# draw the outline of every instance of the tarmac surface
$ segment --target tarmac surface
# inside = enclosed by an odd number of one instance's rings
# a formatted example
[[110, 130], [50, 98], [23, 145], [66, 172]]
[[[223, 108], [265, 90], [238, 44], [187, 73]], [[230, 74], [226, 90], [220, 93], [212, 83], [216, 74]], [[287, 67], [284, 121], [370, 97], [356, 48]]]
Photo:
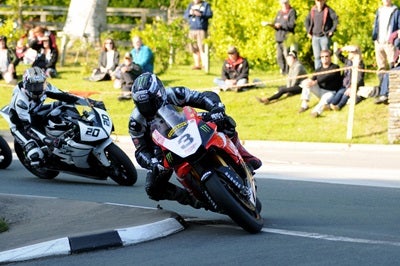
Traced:
[[[41, 257], [57, 255], [65, 255], [104, 248], [129, 245], [163, 237], [179, 232], [185, 228], [183, 219], [178, 214], [168, 211], [142, 207], [78, 201], [55, 198], [38, 197], [4, 194], [0, 194], [0, 214], [13, 224], [9, 231], [1, 233], [0, 250], [0, 264], [10, 262], [27, 260]], [[370, 183], [378, 170], [382, 173], [383, 180], [374, 181], [383, 186], [400, 187], [400, 167], [398, 160], [400, 153], [400, 145], [358, 145], [315, 143], [274, 142], [267, 141], [245, 141], [244, 146], [255, 155], [263, 159], [264, 164], [258, 172], [265, 173], [274, 173], [274, 177], [290, 173], [299, 180], [319, 181], [325, 178], [329, 182], [350, 183], [361, 176], [366, 180], [357, 180], [357, 182], [366, 182], [365, 185], [376, 185]], [[132, 159], [133, 147], [128, 136], [118, 137], [115, 141]], [[9, 135], [1, 133], [11, 145], [12, 139]], [[319, 172], [316, 178], [311, 174]], [[83, 222], [81, 216], [86, 216]], [[327, 176], [320, 174], [327, 172]]]

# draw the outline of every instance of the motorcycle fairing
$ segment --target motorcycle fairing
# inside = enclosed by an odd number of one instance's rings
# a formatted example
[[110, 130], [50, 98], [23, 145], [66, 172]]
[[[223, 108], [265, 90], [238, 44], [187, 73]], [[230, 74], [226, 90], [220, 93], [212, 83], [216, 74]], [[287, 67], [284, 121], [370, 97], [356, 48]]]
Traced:
[[201, 145], [202, 141], [200, 134], [198, 130], [196, 121], [193, 119], [187, 121], [188, 123], [182, 134], [172, 139], [165, 138], [156, 128], [152, 133], [152, 137], [155, 142], [160, 145], [171, 151], [172, 151], [180, 157], [184, 158], [194, 154]]

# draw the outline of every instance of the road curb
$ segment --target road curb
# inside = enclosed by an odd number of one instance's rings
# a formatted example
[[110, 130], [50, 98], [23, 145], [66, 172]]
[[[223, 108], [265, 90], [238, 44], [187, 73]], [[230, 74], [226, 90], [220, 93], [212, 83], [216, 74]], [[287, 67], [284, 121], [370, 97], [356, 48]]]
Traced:
[[0, 252], [0, 263], [7, 263], [60, 255], [67, 255], [109, 248], [126, 246], [148, 241], [164, 237], [178, 232], [184, 230], [183, 219], [179, 216], [177, 216], [152, 223], [108, 231], [85, 235], [73, 236], [60, 238], [36, 244], [14, 249]]

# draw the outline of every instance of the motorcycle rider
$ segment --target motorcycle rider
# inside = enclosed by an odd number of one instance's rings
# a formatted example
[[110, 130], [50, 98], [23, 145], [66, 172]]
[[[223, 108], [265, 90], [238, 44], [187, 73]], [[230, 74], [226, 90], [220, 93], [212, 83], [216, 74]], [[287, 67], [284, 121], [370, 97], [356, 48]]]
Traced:
[[[46, 76], [42, 69], [38, 67], [33, 67], [28, 69], [24, 72], [22, 80], [15, 86], [10, 104], [10, 119], [11, 123], [10, 130], [15, 139], [23, 148], [27, 157], [31, 162], [31, 166], [39, 166], [44, 158], [44, 154], [41, 148], [50, 145], [57, 148], [63, 140], [58, 138], [47, 139], [44, 144], [39, 137], [32, 129], [36, 124], [40, 126], [42, 122], [43, 114], [65, 103], [74, 103], [80, 101], [86, 101], [86, 99], [63, 92], [46, 81]], [[48, 104], [43, 104], [47, 97], [58, 100]]]
[[154, 74], [150, 73], [142, 73], [135, 81], [132, 87], [132, 95], [133, 101], [136, 107], [131, 113], [129, 121], [129, 133], [136, 149], [135, 156], [138, 164], [149, 171], [146, 178], [145, 189], [149, 197], [154, 200], [175, 200], [184, 205], [190, 205], [195, 208], [201, 208], [201, 205], [188, 191], [169, 182], [173, 172], [173, 169], [168, 169], [163, 166], [163, 155], [161, 150], [152, 140], [150, 127], [153, 119], [158, 109], [167, 103], [179, 106], [189, 106], [209, 111], [203, 119], [207, 121], [212, 120], [217, 123], [218, 130], [223, 132], [230, 137], [245, 161], [253, 171], [261, 167], [262, 163], [259, 159], [250, 154], [241, 144], [235, 129], [236, 125], [235, 121], [230, 117], [225, 114], [225, 108], [217, 94], [211, 91], [201, 92], [191, 90], [185, 87], [173, 87], [165, 89], [163, 84], [159, 78]]

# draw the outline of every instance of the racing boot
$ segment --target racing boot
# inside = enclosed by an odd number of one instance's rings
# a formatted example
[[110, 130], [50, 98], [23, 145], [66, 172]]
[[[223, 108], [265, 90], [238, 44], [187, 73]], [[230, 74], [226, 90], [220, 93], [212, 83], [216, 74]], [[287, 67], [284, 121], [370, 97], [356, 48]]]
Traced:
[[[184, 189], [169, 183], [168, 186], [167, 192], [165, 195], [166, 199], [171, 200], [175, 200], [181, 204], [184, 205], [189, 205], [196, 209], [200, 209], [200, 208], [204, 207], [202, 203], [193, 197], [189, 192]], [[171, 187], [174, 186], [174, 188]]]
[[242, 145], [240, 142], [237, 131], [236, 131], [231, 139], [238, 150], [242, 157], [246, 163], [252, 170], [256, 170], [260, 168], [262, 164], [262, 161], [248, 152]]

